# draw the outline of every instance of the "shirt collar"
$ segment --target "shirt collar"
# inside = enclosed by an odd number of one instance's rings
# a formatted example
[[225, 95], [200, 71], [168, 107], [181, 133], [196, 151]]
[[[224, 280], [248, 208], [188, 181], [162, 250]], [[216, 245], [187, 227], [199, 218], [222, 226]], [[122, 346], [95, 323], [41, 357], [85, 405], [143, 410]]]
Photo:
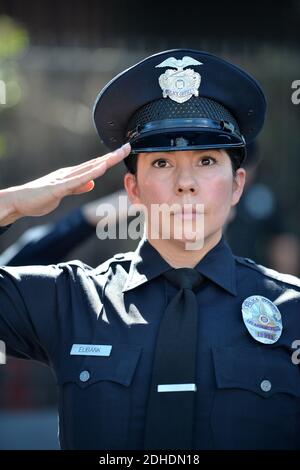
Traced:
[[[228, 245], [222, 236], [221, 240], [203, 257], [195, 267], [203, 275], [233, 295], [237, 295], [236, 286], [236, 274], [234, 257]], [[149, 242], [145, 237], [143, 237], [134, 253], [127, 279], [122, 292], [128, 291], [157, 277], [172, 268], [162, 257], [159, 253]]]

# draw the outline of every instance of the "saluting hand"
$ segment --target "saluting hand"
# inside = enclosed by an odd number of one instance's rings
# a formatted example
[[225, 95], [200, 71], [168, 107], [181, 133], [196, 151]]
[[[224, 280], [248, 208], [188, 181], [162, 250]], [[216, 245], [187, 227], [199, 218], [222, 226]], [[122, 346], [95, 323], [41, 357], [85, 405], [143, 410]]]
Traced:
[[101, 157], [95, 158], [75, 166], [60, 169], [40, 178], [20, 186], [5, 189], [0, 192], [0, 226], [7, 225], [24, 216], [39, 216], [47, 214], [55, 209], [60, 203], [64, 196], [80, 194], [91, 191], [94, 186], [94, 180], [104, 174], [107, 170], [121, 161], [130, 153], [130, 144], [126, 144], [120, 148]]

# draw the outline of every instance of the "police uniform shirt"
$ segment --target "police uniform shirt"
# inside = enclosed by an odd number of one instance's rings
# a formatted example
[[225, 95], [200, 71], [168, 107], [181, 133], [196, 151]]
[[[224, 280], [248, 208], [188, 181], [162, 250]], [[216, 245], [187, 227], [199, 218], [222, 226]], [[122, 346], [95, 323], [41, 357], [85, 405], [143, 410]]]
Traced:
[[[8, 267], [0, 269], [0, 337], [6, 344], [8, 355], [41, 361], [54, 369], [59, 389], [59, 419], [61, 448], [66, 449], [143, 449], [146, 409], [156, 340], [159, 324], [166, 307], [177, 290], [160, 275], [171, 267], [146, 239], [142, 239], [136, 251], [116, 255], [94, 270], [78, 261], [47, 266]], [[195, 428], [194, 449], [300, 449], [300, 381], [299, 366], [292, 361], [293, 342], [300, 338], [299, 304], [300, 283], [297, 278], [266, 269], [249, 260], [234, 256], [223, 238], [195, 267], [206, 279], [197, 294], [199, 312]], [[276, 304], [281, 313], [283, 329], [280, 339], [272, 344], [263, 344], [252, 337], [244, 324], [241, 309], [243, 301], [251, 295], [263, 296]]]

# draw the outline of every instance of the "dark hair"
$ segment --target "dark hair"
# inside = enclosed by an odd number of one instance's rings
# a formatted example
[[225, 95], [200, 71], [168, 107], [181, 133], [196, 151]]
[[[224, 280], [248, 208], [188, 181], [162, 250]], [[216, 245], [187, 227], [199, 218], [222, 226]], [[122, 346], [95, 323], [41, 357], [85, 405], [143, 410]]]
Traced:
[[226, 150], [226, 151], [230, 158], [232, 166], [233, 174], [235, 174], [238, 168], [239, 169], [241, 167], [241, 163], [243, 159], [243, 149], [235, 148], [230, 148]]
[[[233, 174], [235, 174], [238, 168], [240, 168], [242, 159], [242, 154], [241, 149], [229, 148], [230, 149], [226, 149], [226, 151], [229, 156], [231, 161]], [[136, 175], [137, 171], [137, 159], [138, 155], [134, 154], [131, 154], [127, 157], [126, 157], [124, 161], [128, 171], [133, 174]]]

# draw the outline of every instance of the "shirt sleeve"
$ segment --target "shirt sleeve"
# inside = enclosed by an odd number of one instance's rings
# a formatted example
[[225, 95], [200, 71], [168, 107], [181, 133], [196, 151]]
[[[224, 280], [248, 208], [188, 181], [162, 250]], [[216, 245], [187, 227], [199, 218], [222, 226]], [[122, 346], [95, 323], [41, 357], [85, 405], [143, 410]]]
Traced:
[[4, 341], [7, 354], [16, 357], [26, 359], [34, 359], [50, 365], [56, 345], [58, 328], [57, 319], [58, 312], [57, 305], [56, 285], [58, 277], [61, 273], [59, 266], [36, 266], [0, 268], [0, 340]]

